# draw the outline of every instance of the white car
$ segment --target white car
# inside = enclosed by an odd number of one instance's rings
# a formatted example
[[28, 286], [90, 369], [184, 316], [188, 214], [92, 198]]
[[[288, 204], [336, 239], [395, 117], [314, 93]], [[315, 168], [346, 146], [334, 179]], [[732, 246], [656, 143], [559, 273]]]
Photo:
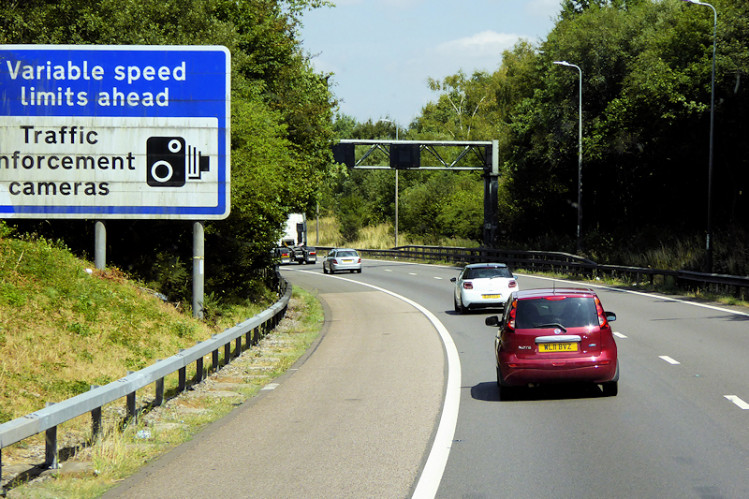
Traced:
[[517, 278], [504, 263], [480, 263], [467, 265], [457, 278], [452, 278], [451, 282], [455, 283], [454, 298], [454, 308], [457, 313], [463, 313], [469, 309], [494, 307], [502, 308], [512, 292], [519, 290]]
[[323, 273], [327, 274], [328, 273], [333, 274], [339, 271], [345, 271], [361, 273], [362, 271], [362, 259], [356, 250], [347, 248], [342, 249], [334, 249], [330, 251], [323, 261]]

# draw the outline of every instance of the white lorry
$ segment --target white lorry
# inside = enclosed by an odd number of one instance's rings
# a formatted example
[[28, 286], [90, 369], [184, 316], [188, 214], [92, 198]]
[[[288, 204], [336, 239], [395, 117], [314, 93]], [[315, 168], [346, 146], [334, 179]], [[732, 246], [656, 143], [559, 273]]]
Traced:
[[278, 244], [277, 253], [281, 264], [288, 263], [298, 263], [303, 264], [312, 263], [316, 263], [316, 249], [307, 245], [307, 226], [305, 213], [293, 213], [288, 216], [284, 233]]

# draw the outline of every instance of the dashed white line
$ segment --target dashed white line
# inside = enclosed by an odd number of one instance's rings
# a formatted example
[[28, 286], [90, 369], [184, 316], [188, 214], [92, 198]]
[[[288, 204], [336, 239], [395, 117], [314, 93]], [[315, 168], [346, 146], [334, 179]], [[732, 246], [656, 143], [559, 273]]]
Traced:
[[668, 356], [664, 356], [666, 355], [662, 356], [659, 356], [659, 358], [673, 365], [677, 365], [681, 363], [680, 362]]
[[724, 397], [733, 403], [741, 409], [744, 410], [749, 410], [749, 403], [746, 402], [737, 396], [735, 395], [725, 395]]
[[627, 336], [619, 332], [613, 332], [614, 335], [619, 338], [624, 339], [628, 338]]
[[278, 383], [269, 383], [260, 390], [263, 391], [268, 391], [276, 389], [279, 385]]
[[444, 278], [437, 276], [433, 276], [434, 279], [438, 280], [442, 280]]

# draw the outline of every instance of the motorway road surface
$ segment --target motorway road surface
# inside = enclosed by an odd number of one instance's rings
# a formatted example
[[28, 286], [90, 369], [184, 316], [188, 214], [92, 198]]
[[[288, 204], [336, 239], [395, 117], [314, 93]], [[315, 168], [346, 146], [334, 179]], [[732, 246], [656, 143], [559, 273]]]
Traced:
[[[301, 498], [352, 497], [408, 497], [422, 467], [441, 408], [443, 393], [444, 363], [443, 346], [433, 325], [414, 307], [390, 295], [358, 285], [324, 276], [319, 267], [317, 274], [305, 276], [325, 307], [326, 320], [322, 339], [308, 358], [276, 383], [278, 387], [244, 405], [191, 440], [145, 468], [103, 497], [182, 498], [208, 497]], [[304, 274], [294, 281], [304, 281]]]
[[[408, 497], [414, 490], [414, 483], [394, 485], [416, 479], [429, 454], [430, 438], [440, 441], [439, 412], [445, 392], [445, 410], [459, 409], [457, 421], [450, 429], [449, 455], [441, 479], [437, 475], [436, 498], [749, 498], [749, 316], [745, 311], [602, 287], [596, 288], [606, 309], [617, 313], [616, 330], [621, 369], [618, 397], [603, 397], [596, 387], [537, 387], [510, 401], [498, 401], [493, 351], [494, 329], [482, 324], [492, 310], [458, 315], [453, 312], [451, 277], [459, 272], [454, 268], [367, 260], [362, 275], [324, 276], [319, 265], [283, 267], [284, 275], [293, 283], [317, 293], [327, 308], [327, 333], [312, 356], [272, 394], [277, 416], [283, 423], [271, 429], [273, 441], [265, 444], [247, 441], [247, 453], [262, 452], [265, 469], [279, 467], [287, 470], [286, 483], [279, 477], [263, 497], [314, 497], [323, 490], [325, 497]], [[416, 310], [392, 297], [381, 305], [382, 293], [350, 282], [358, 281], [383, 288], [413, 300], [432, 313], [446, 328], [461, 357], [458, 362], [448, 362], [436, 331]], [[300, 396], [305, 407], [295, 409], [307, 415], [321, 405], [320, 397], [346, 412], [338, 418], [306, 417], [308, 431], [338, 441], [331, 449], [323, 437], [305, 446], [303, 418], [285, 418], [290, 406], [297, 406]], [[240, 453], [224, 451], [208, 458], [214, 471], [228, 465], [234, 480], [246, 486], [264, 479], [247, 466], [234, 467]], [[370, 344], [359, 345], [362, 335], [345, 334], [342, 342], [333, 333], [345, 310], [348, 314], [343, 330], [371, 331], [372, 321], [394, 319], [398, 325], [381, 326]], [[304, 450], [304, 462], [335, 460], [322, 470], [284, 466], [282, 455], [272, 448]], [[355, 425], [349, 417], [367, 417], [393, 426], [375, 438], [367, 434], [368, 424]], [[235, 412], [220, 428], [245, 418], [270, 396]], [[443, 385], [451, 363], [459, 364], [461, 384], [453, 388]], [[369, 450], [369, 446], [389, 435], [388, 448], [402, 438], [411, 440], [387, 452]], [[521, 288], [551, 286], [549, 279], [520, 276]], [[200, 491], [231, 481], [206, 472]], [[362, 452], [371, 455], [366, 472], [346, 462]], [[336, 388], [334, 380], [357, 376], [364, 369], [368, 374], [356, 384]], [[404, 319], [417, 321], [419, 333], [403, 348], [404, 334], [416, 332]], [[409, 455], [406, 471], [391, 461], [403, 452]], [[344, 403], [352, 398], [368, 408], [351, 412]], [[293, 388], [296, 383], [317, 391], [312, 398]], [[333, 376], [324, 366], [334, 358], [339, 361], [333, 370], [346, 376]], [[186, 451], [185, 466], [200, 459]], [[192, 480], [191, 470], [173, 481]], [[238, 496], [253, 496], [247, 488], [236, 490]], [[320, 487], [304, 489], [308, 480]], [[348, 438], [339, 435], [344, 424]], [[333, 384], [327, 395], [322, 387]]]
[[[606, 309], [619, 314], [615, 323], [621, 367], [618, 397], [601, 397], [599, 390], [588, 387], [552, 387], [529, 390], [516, 401], [500, 402], [497, 395], [493, 345], [495, 330], [484, 325], [484, 318], [496, 312], [453, 313], [451, 278], [458, 270], [433, 266], [371, 262], [363, 272], [368, 282], [410, 297], [433, 312], [448, 329], [460, 354], [462, 373], [459, 416], [450, 455], [436, 497], [447, 498], [749, 498], [749, 315], [744, 311], [705, 306], [664, 297], [596, 287]], [[520, 287], [530, 288], [553, 285], [550, 280], [520, 275]]]

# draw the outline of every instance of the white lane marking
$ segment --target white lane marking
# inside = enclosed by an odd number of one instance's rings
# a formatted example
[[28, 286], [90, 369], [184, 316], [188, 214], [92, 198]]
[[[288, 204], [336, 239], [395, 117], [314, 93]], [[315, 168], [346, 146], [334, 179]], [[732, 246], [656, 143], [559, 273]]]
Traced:
[[268, 391], [276, 389], [279, 385], [278, 383], [269, 383], [260, 390], [263, 391]]
[[[331, 277], [371, 288], [386, 293], [411, 305], [424, 314], [437, 330], [443, 343], [447, 360], [447, 381], [444, 401], [439, 423], [429, 455], [417, 483], [411, 499], [431, 499], [435, 497], [445, 469], [454, 436], [458, 418], [460, 400], [461, 370], [460, 358], [453, 340], [448, 331], [438, 318], [423, 306], [408, 298], [383, 288], [374, 285], [337, 276]], [[301, 271], [312, 273], [311, 271]]]
[[742, 399], [735, 395], [725, 395], [724, 397], [733, 403], [741, 409], [744, 410], [749, 410], [749, 403], [746, 402], [742, 400]]
[[414, 272], [409, 272], [409, 275], [415, 276], [418, 274]]
[[383, 270], [386, 272], [392, 272], [392, 269], [387, 268]]
[[627, 290], [606, 285], [599, 285], [584, 281], [569, 281], [526, 274], [521, 274], [530, 278], [546, 280], [561, 281], [568, 283], [573, 282], [593, 288], [598, 288], [627, 293], [651, 298], [655, 298], [666, 301], [676, 302], [687, 305], [699, 307], [731, 314], [749, 317], [749, 313], [739, 311], [702, 303], [698, 303], [666, 296], [654, 293], [643, 292], [639, 291]]
[[614, 335], [619, 338], [624, 339], [628, 338], [627, 336], [619, 332], [613, 332]]
[[661, 359], [673, 365], [677, 365], [681, 363], [680, 362], [668, 356], [664, 356], [666, 355], [658, 357], [661, 358]]
[[444, 278], [437, 276], [433, 276], [434, 279], [438, 280], [442, 280]]

